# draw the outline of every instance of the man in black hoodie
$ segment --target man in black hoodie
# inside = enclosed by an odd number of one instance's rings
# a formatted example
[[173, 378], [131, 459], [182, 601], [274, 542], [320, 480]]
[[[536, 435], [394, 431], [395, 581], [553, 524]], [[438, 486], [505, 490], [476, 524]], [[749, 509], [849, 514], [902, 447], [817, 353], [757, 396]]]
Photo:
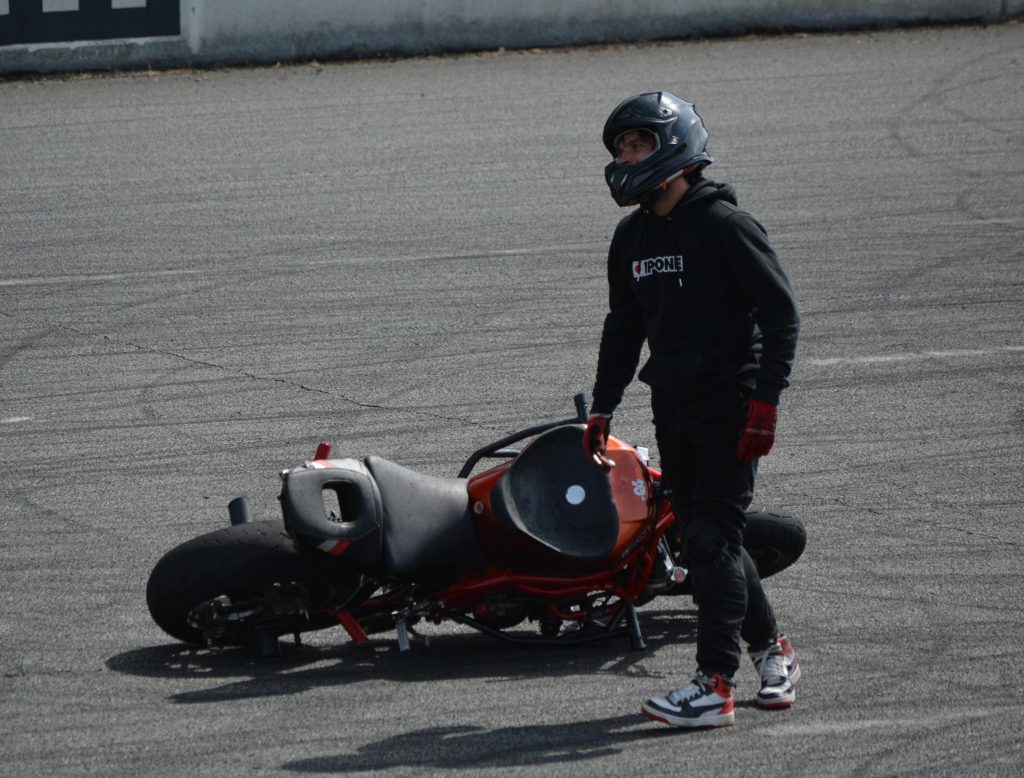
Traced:
[[793, 291], [761, 224], [738, 206], [734, 188], [705, 179], [701, 171], [714, 160], [706, 151], [707, 131], [691, 104], [665, 91], [638, 95], [616, 107], [604, 127], [603, 140], [613, 158], [605, 173], [613, 197], [620, 206], [640, 205], [618, 224], [608, 253], [609, 309], [602, 333], [591, 415], [583, 442], [590, 456], [607, 469], [606, 444], [610, 420], [637, 368], [645, 339], [651, 355], [638, 376], [649, 385], [663, 475], [683, 524], [684, 555], [698, 609], [697, 670], [690, 684], [642, 703], [643, 714], [670, 725], [696, 727], [734, 724], [733, 677], [739, 666], [743, 638], [760, 676], [757, 704], [770, 708], [788, 707], [795, 699], [794, 687], [800, 672], [792, 644], [781, 634], [751, 558], [742, 546], [746, 510], [752, 500], [757, 458], [768, 453], [773, 443], [780, 392], [787, 386], [800, 325]]

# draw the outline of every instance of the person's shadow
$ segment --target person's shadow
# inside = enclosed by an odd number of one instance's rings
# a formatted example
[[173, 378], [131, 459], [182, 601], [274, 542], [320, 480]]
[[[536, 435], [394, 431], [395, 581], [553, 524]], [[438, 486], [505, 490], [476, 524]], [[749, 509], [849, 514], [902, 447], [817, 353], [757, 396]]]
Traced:
[[[205, 704], [302, 693], [313, 688], [365, 682], [422, 683], [436, 680], [483, 679], [551, 679], [554, 684], [574, 675], [615, 675], [654, 679], [641, 661], [666, 646], [696, 640], [696, 611], [676, 608], [639, 614], [647, 649], [634, 651], [626, 632], [579, 646], [522, 648], [468, 630], [432, 637], [429, 648], [415, 643], [412, 652], [400, 653], [393, 636], [376, 637], [360, 647], [352, 644], [290, 646], [283, 656], [266, 659], [255, 649], [207, 649], [177, 644], [141, 648], [116, 655], [105, 662], [112, 671], [133, 675], [188, 680], [204, 679], [219, 682], [202, 689], [171, 694], [170, 701], [177, 704]], [[588, 718], [582, 709], [578, 722], [513, 725], [496, 729], [464, 724], [440, 725], [391, 735], [340, 753], [291, 760], [278, 766], [282, 770], [305, 773], [377, 771], [398, 767], [422, 767], [438, 769], [532, 767], [588, 761], [620, 753], [625, 745], [638, 739], [672, 736], [694, 731], [652, 725], [636, 712], [605, 718]]]
[[531, 767], [599, 759], [620, 753], [623, 745], [636, 740], [697, 731], [656, 727], [637, 713], [599, 719], [588, 719], [582, 711], [580, 721], [566, 724], [540, 724], [488, 729], [478, 726], [437, 726], [391, 736], [358, 748], [354, 751], [295, 760], [281, 764], [280, 769], [298, 772], [322, 773], [329, 772], [344, 773], [414, 766], [442, 770], [472, 767], [473, 769]]

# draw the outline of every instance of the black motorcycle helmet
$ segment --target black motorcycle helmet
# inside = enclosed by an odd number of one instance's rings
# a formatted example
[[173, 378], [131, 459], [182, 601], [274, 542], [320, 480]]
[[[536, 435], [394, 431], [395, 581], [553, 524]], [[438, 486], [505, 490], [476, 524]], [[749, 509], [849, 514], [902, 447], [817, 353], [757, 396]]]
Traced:
[[[643, 93], [624, 101], [611, 114], [604, 127], [603, 142], [614, 160], [606, 166], [605, 176], [613, 198], [620, 207], [642, 203], [682, 174], [698, 170], [713, 162], [713, 158], [705, 151], [708, 133], [692, 104], [668, 92]], [[632, 130], [646, 131], [655, 137], [655, 151], [638, 163], [631, 165], [620, 164], [614, 159], [617, 155], [616, 142], [625, 133]]]

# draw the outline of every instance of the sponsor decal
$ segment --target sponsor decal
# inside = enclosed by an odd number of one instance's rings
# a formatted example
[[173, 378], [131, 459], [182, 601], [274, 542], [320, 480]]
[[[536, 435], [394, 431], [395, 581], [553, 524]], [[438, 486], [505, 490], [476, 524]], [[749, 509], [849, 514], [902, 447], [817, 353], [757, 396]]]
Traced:
[[668, 255], [636, 260], [632, 263], [632, 271], [634, 279], [638, 281], [646, 277], [657, 274], [669, 273], [682, 274], [684, 267], [684, 259], [682, 255]]
[[641, 531], [638, 535], [620, 555], [620, 561], [625, 559], [636, 550], [638, 546], [646, 540], [651, 535], [652, 531], [651, 527], [648, 523]]

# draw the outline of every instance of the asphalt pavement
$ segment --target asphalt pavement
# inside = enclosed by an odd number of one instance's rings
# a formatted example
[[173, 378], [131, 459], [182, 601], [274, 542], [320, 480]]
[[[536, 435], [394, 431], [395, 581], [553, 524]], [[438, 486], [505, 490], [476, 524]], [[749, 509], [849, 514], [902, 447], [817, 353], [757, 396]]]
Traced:
[[[1022, 775], [1024, 706], [1020, 481], [1024, 454], [1024, 25], [859, 32], [265, 68], [0, 81], [0, 775], [364, 774], [399, 775]], [[258, 517], [276, 516], [277, 472], [309, 457], [320, 439], [345, 456], [380, 455], [431, 474], [454, 474], [470, 451], [521, 426], [572, 414], [572, 395], [591, 388], [605, 303], [604, 252], [620, 213], [606, 192], [600, 126], [621, 98], [662, 87], [695, 101], [711, 132], [712, 170], [766, 226], [796, 287], [804, 322], [792, 387], [783, 396], [776, 449], [761, 464], [759, 497], [802, 518], [810, 535], [805, 558], [766, 585], [804, 669], [796, 706], [780, 713], [755, 709], [753, 668], [740, 670], [737, 727], [705, 733], [674, 733], [639, 716], [640, 700], [685, 682], [694, 666], [693, 605], [679, 597], [641, 609], [649, 649], [632, 653], [625, 639], [571, 651], [515, 649], [464, 628], [437, 628], [431, 646], [402, 655], [388, 636], [357, 648], [335, 629], [276, 660], [176, 645], [150, 621], [143, 596], [148, 573], [162, 552], [192, 536], [227, 524], [227, 501], [247, 493]], [[634, 384], [613, 421], [616, 435], [654, 447], [647, 393]]]

